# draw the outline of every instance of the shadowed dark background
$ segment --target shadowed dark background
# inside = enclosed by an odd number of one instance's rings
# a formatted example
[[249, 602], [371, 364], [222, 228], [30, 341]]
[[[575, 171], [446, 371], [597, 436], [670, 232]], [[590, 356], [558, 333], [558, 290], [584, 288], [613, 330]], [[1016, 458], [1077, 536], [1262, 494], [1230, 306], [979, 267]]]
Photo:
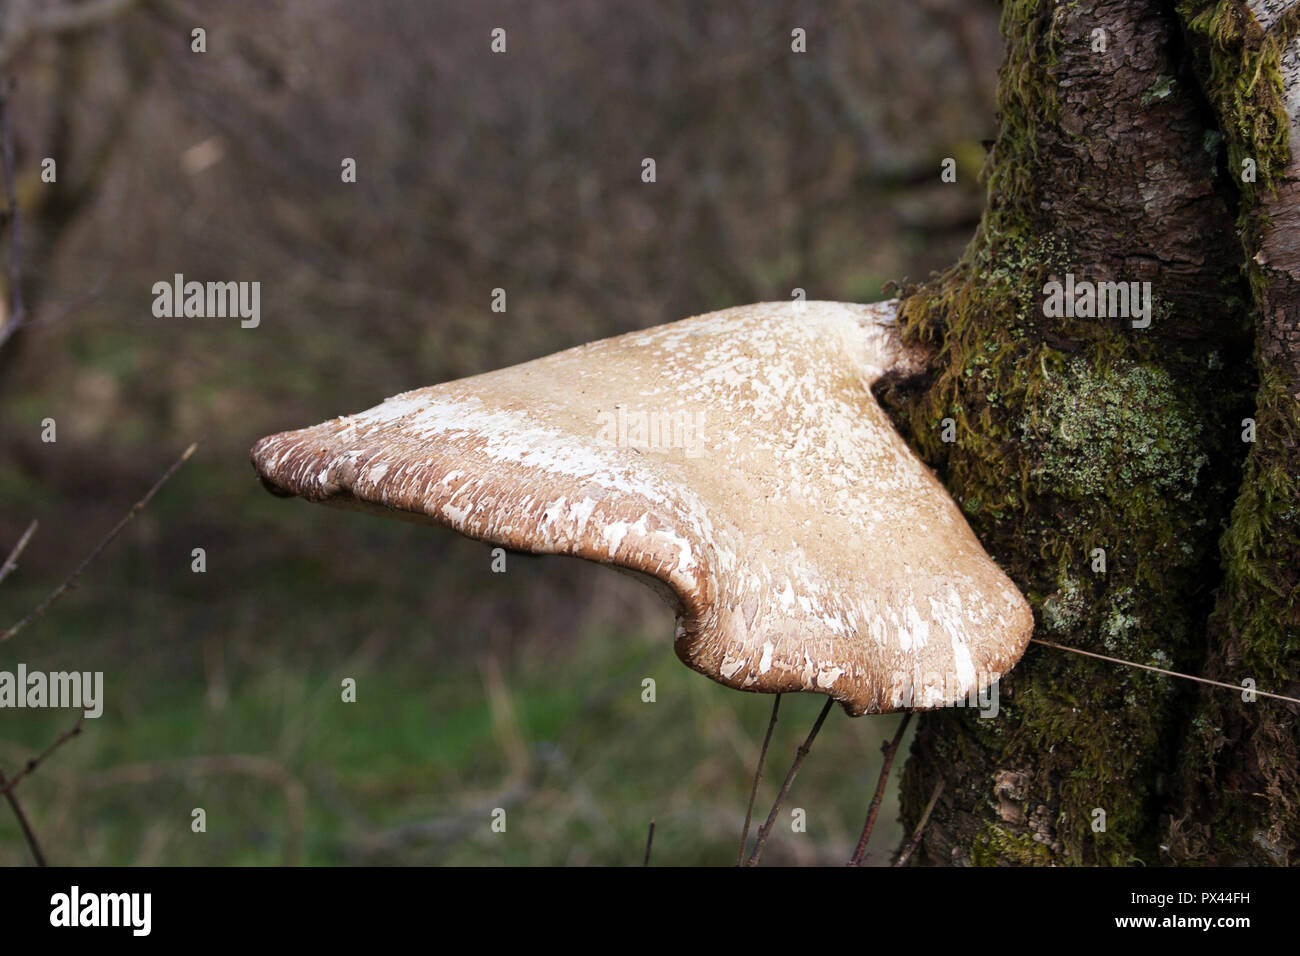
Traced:
[[[638, 863], [650, 817], [657, 818], [656, 863], [732, 862], [769, 699], [728, 691], [689, 671], [671, 653], [672, 613], [633, 581], [582, 562], [509, 556], [506, 574], [491, 573], [489, 548], [447, 532], [274, 499], [259, 488], [246, 457], [256, 437], [364, 408], [402, 390], [513, 364], [593, 339], [806, 289], [808, 299], [879, 300], [885, 280], [919, 280], [958, 257], [982, 208], [977, 175], [994, 128], [993, 91], [1001, 55], [994, 2], [436, 2], [156, 2], [79, 31], [16, 33], [10, 8], [5, 60], [22, 226], [22, 290], [31, 323], [0, 349], [0, 553], [36, 518], [41, 526], [0, 595], [5, 627], [53, 589], [192, 439], [202, 448], [58, 606], [0, 650], [0, 668], [104, 670], [106, 711], [22, 784], [23, 804], [54, 863]], [[786, 806], [807, 811], [806, 834], [778, 824], [767, 861], [844, 863], [860, 829], [895, 717], [850, 720], [834, 711]], [[178, 273], [190, 280], [260, 281], [262, 320], [155, 318], [151, 286]], [[73, 712], [0, 710], [0, 768], [10, 774], [76, 719]], [[822, 699], [787, 697], [758, 804], [764, 811]], [[0, 814], [0, 862], [26, 862], [28, 853], [12, 817]], [[900, 838], [892, 793], [872, 844], [881, 863]], [[492, 808], [507, 809], [507, 833], [489, 831]], [[340, 701], [342, 678], [357, 680], [357, 703]], [[793, 28], [807, 30], [807, 54], [790, 51]], [[493, 28], [507, 30], [507, 53], [490, 52]], [[190, 51], [192, 28], [206, 29], [207, 53]], [[943, 158], [956, 159], [958, 182], [940, 182]], [[642, 158], [656, 159], [657, 183], [641, 182]], [[57, 182], [41, 182], [42, 158], [57, 160]], [[343, 158], [356, 159], [357, 183], [340, 181]], [[190, 831], [193, 808], [206, 809], [207, 833]], [[206, 549], [206, 573], [191, 571], [192, 549]], [[641, 701], [644, 678], [658, 682], [655, 703]], [[507, 312], [490, 310], [495, 288], [506, 290]], [[57, 442], [41, 441], [43, 420], [56, 421]]]

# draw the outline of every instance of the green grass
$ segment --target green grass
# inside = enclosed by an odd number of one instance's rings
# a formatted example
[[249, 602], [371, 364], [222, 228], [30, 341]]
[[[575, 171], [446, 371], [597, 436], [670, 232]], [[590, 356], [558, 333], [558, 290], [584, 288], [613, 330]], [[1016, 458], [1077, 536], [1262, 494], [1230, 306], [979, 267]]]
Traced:
[[[283, 784], [237, 772], [200, 773], [193, 760], [233, 754], [256, 755], [303, 787], [302, 863], [627, 864], [638, 862], [650, 817], [657, 818], [655, 861], [666, 864], [726, 864], [733, 862], [752, 766], [771, 699], [727, 690], [693, 673], [675, 660], [668, 635], [594, 634], [550, 652], [516, 655], [502, 682], [514, 720], [493, 711], [477, 662], [461, 657], [427, 670], [402, 665], [402, 647], [392, 647], [369, 667], [326, 655], [305, 670], [274, 658], [232, 669], [226, 705], [214, 708], [200, 666], [180, 678], [167, 657], [106, 676], [106, 711], [21, 785], [20, 795], [52, 861], [89, 864], [269, 864], [282, 862], [293, 836]], [[834, 713], [795, 787], [768, 851], [772, 862], [843, 862], [855, 837], [879, 768], [878, 745], [897, 718], [851, 720]], [[5, 711], [0, 758], [10, 773], [76, 719], [69, 711]], [[786, 697], [757, 813], [763, 814], [822, 698]], [[446, 834], [387, 845], [377, 839], [389, 828], [429, 820], [449, 821]], [[27, 854], [12, 816], [0, 816], [0, 856], [12, 864]], [[877, 834], [882, 858], [898, 838], [889, 805]], [[507, 738], [516, 735], [529, 766], [511, 767]], [[807, 833], [790, 833], [789, 808], [807, 811]], [[491, 831], [491, 809], [506, 803], [506, 833]], [[517, 801], [501, 797], [523, 776], [536, 781]], [[357, 680], [357, 702], [341, 701], [342, 676]], [[195, 806], [207, 811], [207, 833], [190, 831]], [[644, 677], [656, 680], [656, 702], [641, 701]], [[69, 639], [76, 613], [63, 615], [64, 647]], [[123, 781], [124, 766], [148, 777]], [[18, 657], [47, 670], [59, 664]]]

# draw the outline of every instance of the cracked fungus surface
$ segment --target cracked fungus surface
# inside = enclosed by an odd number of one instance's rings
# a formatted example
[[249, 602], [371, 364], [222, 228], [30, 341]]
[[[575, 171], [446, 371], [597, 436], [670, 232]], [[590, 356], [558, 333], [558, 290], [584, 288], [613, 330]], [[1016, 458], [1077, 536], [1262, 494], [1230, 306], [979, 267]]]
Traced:
[[648, 575], [677, 608], [676, 653], [688, 666], [734, 689], [768, 692], [814, 691], [831, 695], [852, 715], [953, 704], [995, 680], [1018, 660], [1032, 631], [1032, 612], [1013, 584], [989, 558], [936, 478], [915, 458], [871, 395], [870, 386], [900, 355], [892, 302], [866, 306], [809, 301], [739, 307], [592, 343], [514, 367], [400, 394], [367, 411], [262, 439], [251, 452], [257, 471], [276, 492], [445, 525], [475, 539], [528, 552], [576, 556]]

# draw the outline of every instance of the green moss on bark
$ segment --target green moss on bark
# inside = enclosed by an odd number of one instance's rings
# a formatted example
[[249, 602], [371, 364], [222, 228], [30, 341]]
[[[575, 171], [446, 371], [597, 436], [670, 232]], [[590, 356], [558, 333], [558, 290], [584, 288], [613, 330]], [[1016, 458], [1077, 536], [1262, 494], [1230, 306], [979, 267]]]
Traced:
[[[1240, 635], [1242, 665], [1251, 673], [1275, 679], [1292, 677], [1282, 669], [1300, 650], [1300, 612], [1296, 569], [1280, 566], [1271, 544], [1279, 539], [1300, 541], [1300, 484], [1294, 471], [1300, 440], [1300, 402], [1292, 392], [1295, 384], [1258, 352], [1255, 358], [1261, 369], [1254, 414], [1257, 440], [1247, 459], [1241, 492], [1222, 543], [1227, 576], [1226, 591], [1239, 596], [1226, 611], [1232, 628]], [[1300, 31], [1300, 7], [1293, 7], [1266, 33], [1239, 0], [1181, 2], [1179, 11], [1199, 53], [1202, 82], [1218, 116], [1223, 117], [1230, 167], [1242, 193], [1239, 226], [1247, 254], [1246, 267], [1256, 303], [1267, 302], [1268, 271], [1248, 254], [1259, 246], [1264, 201], [1290, 162], [1289, 123], [1281, 77], [1281, 54]], [[1255, 181], [1243, 180], [1240, 174], [1245, 159], [1252, 159], [1258, 168]]]
[[[1244, 194], [1243, 216], [1248, 218], [1260, 195], [1270, 192], [1289, 161], [1288, 136], [1289, 119], [1281, 82], [1281, 54], [1300, 29], [1300, 8], [1292, 8], [1269, 33], [1261, 29], [1242, 0], [1182, 0], [1177, 8], [1194, 50], [1200, 55], [1201, 86], [1222, 123], [1228, 151], [1229, 168]], [[1246, 158], [1257, 164], [1254, 181], [1242, 181], [1241, 174]]]
[[[1218, 565], [1216, 539], [1239, 474], [1235, 430], [1251, 382], [1234, 357], [1225, 370], [1224, 343], [1185, 299], [1157, 302], [1151, 330], [1132, 330], [1126, 322], [1046, 317], [1042, 285], [1069, 272], [1088, 278], [1091, 269], [1076, 253], [1071, 228], [1104, 229], [1104, 222], [1064, 223], [1049, 219], [1053, 187], [1039, 153], [1045, 132], [1064, 139], [1054, 68], [1063, 41], [1058, 32], [1062, 7], [1020, 0], [1006, 4], [1003, 21], [1009, 56], [1000, 83], [1001, 128], [987, 167], [988, 203], [981, 225], [959, 264], [903, 298], [899, 320], [905, 340], [932, 346], [938, 371], [926, 390], [892, 406], [916, 448], [937, 469], [984, 544], [1031, 601], [1040, 635], [1087, 649], [1182, 668], [1197, 668]], [[927, 717], [926, 732], [976, 777], [973, 792], [987, 792], [1000, 767], [1029, 768], [1028, 820], [1003, 819], [989, 806], [968, 860], [980, 863], [1073, 862], [1123, 865], [1159, 861], [1157, 813], [1171, 756], [1167, 731], [1177, 723], [1185, 700], [1169, 679], [1033, 647], [1004, 684], [1003, 716], [989, 721], [958, 713]], [[1216, 328], [1245, 324], [1243, 293], [1233, 263], [1215, 263], [1195, 280], [1224, 305]], [[904, 780], [904, 815], [922, 806], [929, 792], [910, 765]], [[1105, 549], [1106, 572], [1091, 567], [1096, 548]], [[1092, 831], [1096, 809], [1106, 813], [1106, 832]], [[945, 418], [955, 426], [956, 441], [944, 442]], [[1189, 95], [1175, 84], [1161, 100]], [[1192, 130], [1198, 150], [1209, 131]]]
[[978, 834], [972, 844], [971, 855], [972, 864], [978, 866], [1015, 865], [1051, 865], [1052, 855], [1047, 847], [1026, 835], [1013, 835], [994, 826], [988, 826]]
[[[1255, 255], [1269, 226], [1269, 204], [1286, 175], [1294, 176], [1281, 65], [1283, 52], [1300, 32], [1300, 7], [1292, 7], [1265, 33], [1241, 0], [1184, 0], [1178, 6], [1203, 85], [1222, 126], [1232, 179], [1242, 194], [1238, 222], [1250, 288], [1260, 316], [1255, 357], [1260, 376], [1253, 413], [1257, 441], [1248, 447], [1241, 487], [1221, 546], [1225, 577], [1210, 630], [1216, 647], [1210, 675], [1233, 683], [1249, 675], [1262, 687], [1293, 687], [1300, 660], [1300, 390], [1300, 380], [1281, 340], [1285, 329], [1295, 327], [1296, 279], [1273, 271]], [[1177, 859], [1190, 862], [1292, 864], [1300, 844], [1300, 747], [1295, 716], [1273, 705], [1245, 705], [1229, 697], [1209, 695], [1191, 725], [1191, 741], [1183, 765], [1184, 808], [1170, 823], [1168, 839]], [[1243, 160], [1255, 162], [1255, 180], [1242, 179]]]

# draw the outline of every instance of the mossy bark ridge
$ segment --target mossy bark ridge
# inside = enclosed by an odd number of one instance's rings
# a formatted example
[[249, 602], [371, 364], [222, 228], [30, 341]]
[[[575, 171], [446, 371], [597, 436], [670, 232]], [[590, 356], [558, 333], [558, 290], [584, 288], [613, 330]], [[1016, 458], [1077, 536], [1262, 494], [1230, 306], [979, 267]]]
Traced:
[[[1178, 5], [1197, 73], [1223, 128], [1230, 171], [1242, 194], [1238, 224], [1257, 319], [1254, 360], [1259, 378], [1252, 412], [1257, 440], [1250, 444], [1240, 489], [1221, 548], [1225, 574], [1210, 624], [1207, 676], [1230, 682], [1251, 676], [1258, 686], [1300, 697], [1300, 416], [1300, 160], [1288, 146], [1300, 129], [1300, 5], [1272, 0], [1199, 2]], [[1232, 696], [1201, 694], [1181, 762], [1181, 800], [1168, 825], [1167, 843], [1175, 859], [1218, 864], [1294, 864], [1300, 860], [1300, 718], [1295, 707], [1246, 705]], [[1241, 175], [1253, 164], [1254, 179]]]
[[[1285, 692], [1297, 671], [1297, 361], [1296, 241], [1294, 193], [1297, 176], [1287, 148], [1295, 10], [1269, 25], [1245, 3], [1203, 2], [1172, 6], [1152, 0], [1007, 0], [1001, 25], [1008, 50], [999, 83], [999, 134], [986, 162], [987, 211], [961, 262], [925, 285], [907, 290], [901, 309], [904, 338], [936, 349], [935, 374], [920, 388], [889, 396], [890, 409], [944, 480], [982, 541], [1031, 601], [1041, 637], [1098, 652]], [[1235, 694], [1034, 646], [1002, 686], [1000, 714], [990, 721], [961, 709], [923, 716], [903, 780], [904, 823], [913, 824], [940, 776], [946, 783], [914, 864], [987, 864], [1282, 861], [1297, 847], [1296, 716], [1285, 705], [1245, 703]], [[1125, 316], [1073, 317], [1044, 314], [1044, 284], [1065, 279], [1151, 283], [1153, 311], [1145, 328]], [[1256, 182], [1243, 184], [1241, 159], [1257, 163]], [[1254, 417], [1258, 440], [1242, 442], [1243, 419]], [[1219, 839], [1225, 815], [1239, 824], [1233, 835]]]

